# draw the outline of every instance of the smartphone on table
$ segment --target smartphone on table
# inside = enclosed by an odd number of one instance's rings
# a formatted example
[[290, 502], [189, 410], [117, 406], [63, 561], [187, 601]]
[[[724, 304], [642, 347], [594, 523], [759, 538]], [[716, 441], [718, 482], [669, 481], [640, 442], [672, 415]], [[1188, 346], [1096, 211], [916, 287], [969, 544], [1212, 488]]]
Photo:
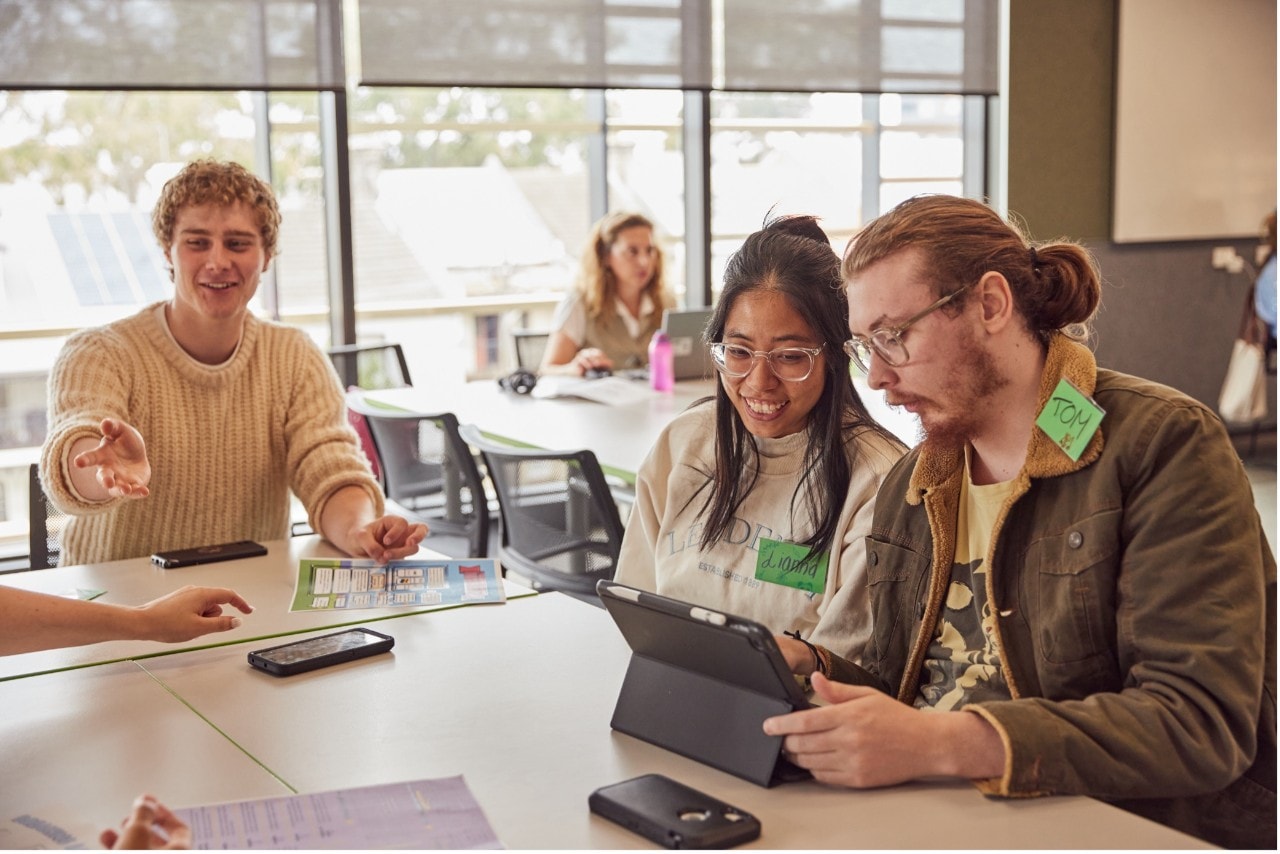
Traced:
[[698, 849], [727, 848], [757, 839], [761, 832], [760, 823], [756, 817], [727, 803], [660, 774], [649, 774], [594, 790], [589, 798], [590, 810], [652, 841], [672, 849]]
[[184, 567], [214, 562], [266, 555], [268, 551], [266, 547], [254, 541], [239, 541], [235, 542], [156, 552], [151, 557], [151, 561], [158, 566], [167, 569]]
[[394, 646], [394, 639], [388, 635], [361, 627], [333, 633], [250, 652], [248, 656], [248, 663], [255, 668], [277, 676], [288, 676], [387, 652]]

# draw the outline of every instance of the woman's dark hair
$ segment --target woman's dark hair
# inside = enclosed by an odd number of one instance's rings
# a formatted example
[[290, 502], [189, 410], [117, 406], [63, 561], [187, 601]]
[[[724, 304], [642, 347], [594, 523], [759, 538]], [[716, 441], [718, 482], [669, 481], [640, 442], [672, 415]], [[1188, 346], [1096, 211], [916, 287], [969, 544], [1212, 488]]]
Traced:
[[[813, 216], [786, 216], [767, 221], [762, 229], [752, 234], [728, 260], [722, 292], [704, 332], [705, 344], [721, 342], [731, 309], [744, 294], [770, 290], [782, 295], [811, 328], [822, 344], [823, 392], [807, 420], [805, 453], [801, 476], [792, 497], [792, 507], [802, 500], [817, 524], [804, 543], [815, 558], [832, 548], [855, 460], [846, 457], [846, 437], [850, 429], [870, 430], [897, 441], [870, 416], [852, 384], [849, 359], [842, 346], [847, 337], [848, 304], [840, 273], [840, 260]], [[716, 451], [714, 472], [709, 472], [709, 490], [701, 512], [705, 519], [700, 548], [707, 549], [731, 530], [737, 510], [756, 484], [758, 459], [755, 442], [733, 406], [722, 384], [718, 384], [715, 396]]]

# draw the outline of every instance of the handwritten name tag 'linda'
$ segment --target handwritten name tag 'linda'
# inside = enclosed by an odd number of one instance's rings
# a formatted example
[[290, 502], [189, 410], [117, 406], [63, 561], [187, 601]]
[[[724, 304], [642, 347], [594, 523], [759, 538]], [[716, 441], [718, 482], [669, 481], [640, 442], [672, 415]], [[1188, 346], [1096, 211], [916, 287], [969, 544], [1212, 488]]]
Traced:
[[1105, 411], [1066, 379], [1061, 379], [1036, 420], [1036, 425], [1074, 461], [1078, 461], [1103, 419]]
[[826, 552], [815, 556], [813, 560], [805, 561], [810, 552], [807, 546], [760, 537], [755, 577], [760, 580], [794, 588], [811, 593], [820, 593], [825, 589], [829, 556]]

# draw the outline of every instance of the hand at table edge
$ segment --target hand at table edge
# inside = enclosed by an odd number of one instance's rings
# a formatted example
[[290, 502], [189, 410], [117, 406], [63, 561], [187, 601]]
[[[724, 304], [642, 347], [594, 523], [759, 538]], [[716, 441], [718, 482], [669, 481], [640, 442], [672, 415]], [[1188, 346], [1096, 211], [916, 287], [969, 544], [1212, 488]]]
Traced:
[[139, 849], [162, 850], [187, 849], [191, 847], [191, 835], [189, 827], [153, 796], [149, 794], [143, 794], [136, 797], [131, 813], [122, 820], [120, 832], [107, 828], [100, 833], [99, 841], [105, 849]]
[[135, 609], [138, 621], [137, 630], [131, 633], [141, 639], [169, 642], [185, 641], [208, 633], [228, 631], [242, 625], [241, 617], [224, 614], [223, 605], [231, 605], [244, 614], [251, 614], [254, 608], [236, 592], [227, 588], [199, 587], [187, 585]]
[[816, 672], [810, 681], [817, 697], [828, 704], [765, 719], [762, 730], [768, 735], [783, 736], [783, 750], [792, 762], [810, 771], [819, 782], [855, 788], [881, 787], [938, 775], [973, 780], [1001, 777], [1005, 764], [1005, 745], [995, 727], [979, 714], [914, 708], [877, 689], [833, 681]]

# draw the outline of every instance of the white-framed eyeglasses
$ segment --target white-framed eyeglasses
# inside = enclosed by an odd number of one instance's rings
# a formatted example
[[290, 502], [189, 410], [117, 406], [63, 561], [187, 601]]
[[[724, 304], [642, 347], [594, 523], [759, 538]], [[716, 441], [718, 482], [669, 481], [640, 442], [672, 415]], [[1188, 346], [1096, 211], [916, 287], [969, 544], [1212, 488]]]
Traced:
[[764, 358], [775, 376], [782, 380], [790, 382], [800, 382], [808, 379], [813, 370], [816, 356], [823, 348], [784, 347], [768, 351], [754, 351], [744, 346], [722, 342], [717, 342], [708, 346], [716, 369], [728, 377], [739, 378], [744, 377], [752, 371], [756, 358]]
[[896, 326], [876, 329], [868, 336], [854, 335], [843, 344], [843, 349], [864, 373], [870, 373], [871, 356], [873, 351], [889, 366], [897, 367], [905, 364], [910, 357], [901, 337], [904, 332], [915, 323], [942, 307], [977, 283], [972, 282], [943, 297]]

